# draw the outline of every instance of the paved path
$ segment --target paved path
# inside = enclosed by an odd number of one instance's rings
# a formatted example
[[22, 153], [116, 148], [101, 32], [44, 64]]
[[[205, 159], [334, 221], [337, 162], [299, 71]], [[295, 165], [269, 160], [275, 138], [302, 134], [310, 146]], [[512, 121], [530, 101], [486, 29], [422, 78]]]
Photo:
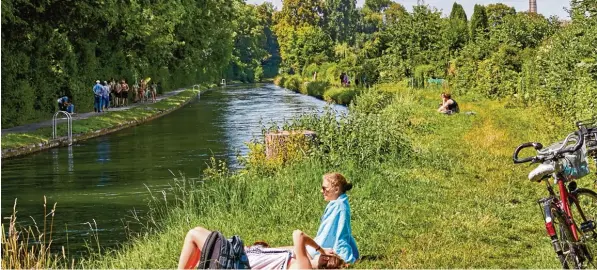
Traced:
[[[17, 126], [1, 130], [2, 135], [6, 134], [15, 133], [31, 132], [44, 127], [52, 127], [52, 120], [42, 121], [42, 122], [27, 124], [28, 125]], [[102, 113], [90, 112], [85, 113], [76, 113], [72, 115], [73, 121], [90, 118], [101, 114]], [[108, 111], [121, 111], [140, 106], [148, 105], [153, 103], [133, 103], [123, 107], [110, 108]], [[189, 88], [183, 88], [172, 91], [166, 93], [162, 95], [156, 97], [156, 102], [178, 94]], [[59, 118], [58, 123], [66, 122], [66, 118]]]

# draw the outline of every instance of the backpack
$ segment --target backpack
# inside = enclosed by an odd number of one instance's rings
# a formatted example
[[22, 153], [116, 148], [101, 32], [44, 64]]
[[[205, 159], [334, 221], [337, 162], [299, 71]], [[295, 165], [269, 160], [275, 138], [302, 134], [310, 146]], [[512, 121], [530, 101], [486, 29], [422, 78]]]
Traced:
[[250, 269], [248, 258], [244, 250], [244, 245], [242, 240], [236, 235], [230, 239], [226, 239], [223, 234], [217, 231], [213, 231], [207, 238], [205, 242], [197, 269]]

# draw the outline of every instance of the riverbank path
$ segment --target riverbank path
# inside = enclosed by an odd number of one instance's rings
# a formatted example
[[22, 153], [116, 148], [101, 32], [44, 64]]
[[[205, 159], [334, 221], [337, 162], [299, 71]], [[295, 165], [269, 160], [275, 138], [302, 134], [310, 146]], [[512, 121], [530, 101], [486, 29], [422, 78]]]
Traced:
[[[1, 130], [1, 134], [19, 133], [30, 132], [34, 131], [40, 128], [51, 127], [53, 123], [52, 118], [50, 120], [18, 126], [13, 127]], [[72, 114], [72, 119], [73, 121], [90, 118], [95, 116], [102, 115], [101, 113], [91, 112], [85, 113], [78, 113]], [[127, 106], [110, 108], [108, 111], [122, 111], [130, 109], [135, 107], [148, 105], [153, 103], [132, 103]], [[176, 95], [189, 88], [182, 88], [175, 90], [171, 91], [164, 94], [156, 97], [156, 102]], [[59, 118], [57, 123], [67, 122], [66, 118]]]

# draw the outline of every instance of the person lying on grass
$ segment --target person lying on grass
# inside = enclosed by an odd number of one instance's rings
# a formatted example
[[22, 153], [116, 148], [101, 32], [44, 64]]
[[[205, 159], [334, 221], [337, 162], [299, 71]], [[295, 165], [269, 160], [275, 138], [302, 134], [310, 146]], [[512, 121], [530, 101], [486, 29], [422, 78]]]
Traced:
[[[219, 232], [213, 231], [200, 227], [196, 227], [188, 232], [185, 238], [183, 246], [179, 260], [178, 269], [205, 268], [241, 268], [264, 269], [339, 269], [347, 266], [341, 258], [330, 250], [325, 250], [320, 246], [310, 237], [299, 230], [293, 231], [293, 252], [287, 249], [281, 248], [269, 248], [262, 245], [256, 245], [248, 247], [237, 247], [238, 243], [242, 246], [242, 240], [236, 236], [230, 239], [225, 239], [223, 235]], [[307, 245], [321, 252], [321, 256], [316, 260], [311, 260], [306, 249]], [[225, 248], [215, 245], [215, 247], [209, 247], [218, 240]], [[221, 238], [214, 241], [209, 240], [214, 237]], [[202, 252], [207, 252], [211, 254], [202, 254]]]

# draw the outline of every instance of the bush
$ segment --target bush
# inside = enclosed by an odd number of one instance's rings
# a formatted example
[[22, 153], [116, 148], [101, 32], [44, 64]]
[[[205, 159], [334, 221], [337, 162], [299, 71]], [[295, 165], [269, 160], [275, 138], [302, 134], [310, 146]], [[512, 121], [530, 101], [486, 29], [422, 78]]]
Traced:
[[327, 82], [319, 81], [315, 81], [313, 82], [309, 82], [305, 83], [306, 94], [312, 96], [322, 99], [323, 99], [324, 93], [330, 84]]
[[332, 87], [324, 93], [324, 100], [338, 104], [346, 105], [349, 104], [358, 93], [358, 92], [357, 88], [348, 88], [336, 87]]
[[301, 84], [302, 80], [300, 76], [298, 75], [293, 75], [289, 77], [284, 81], [284, 88], [291, 90], [295, 92], [300, 92]]
[[284, 75], [278, 75], [274, 80], [274, 84], [281, 87], [284, 87], [284, 85], [286, 78]]
[[[405, 137], [399, 129], [387, 129], [389, 123], [379, 114], [369, 114], [356, 111], [350, 113], [339, 117], [333, 110], [328, 110], [319, 116], [314, 114], [304, 116], [294, 121], [295, 125], [293, 128], [298, 129], [308, 129], [316, 132], [319, 144], [312, 154], [331, 166], [336, 166], [348, 162], [352, 162], [362, 167], [366, 167], [370, 164], [374, 164], [389, 159], [408, 157], [411, 149]], [[401, 119], [405, 117], [396, 117], [396, 119]]]

